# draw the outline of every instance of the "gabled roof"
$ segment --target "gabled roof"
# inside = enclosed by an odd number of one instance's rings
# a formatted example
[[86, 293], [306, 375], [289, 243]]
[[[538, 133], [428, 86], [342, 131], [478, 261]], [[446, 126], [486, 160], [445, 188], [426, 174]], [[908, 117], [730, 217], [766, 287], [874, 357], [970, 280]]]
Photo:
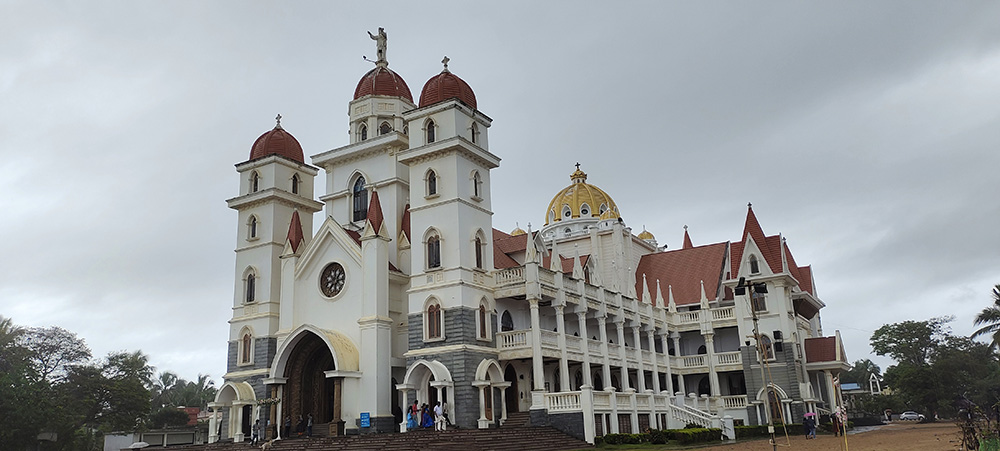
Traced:
[[527, 243], [527, 234], [514, 236], [494, 228], [493, 230], [494, 262], [495, 269], [504, 269], [521, 266], [521, 265], [508, 254], [525, 251]]
[[841, 352], [839, 358], [837, 355], [837, 336], [806, 338], [804, 344], [807, 363], [828, 362], [846, 362], [847, 358], [843, 351], [843, 347], [841, 345]]
[[373, 190], [371, 194], [370, 204], [368, 208], [366, 221], [371, 227], [372, 233], [379, 234], [384, 221], [383, 213], [377, 191]]
[[410, 233], [410, 205], [411, 204], [407, 203], [404, 208], [403, 212], [400, 226], [402, 231], [406, 236], [407, 240], [412, 241]]
[[[697, 304], [701, 298], [701, 281], [705, 284], [706, 294], [709, 300], [717, 299], [720, 282], [724, 276], [726, 253], [729, 246], [728, 242], [707, 245], [644, 255], [640, 259], [636, 272], [636, 293], [640, 294], [647, 290], [651, 293], [655, 293], [656, 281], [660, 281], [662, 293], [665, 299], [668, 295], [667, 286], [671, 287], [676, 305]], [[644, 273], [649, 287], [641, 287]]]
[[781, 239], [779, 235], [775, 235], [768, 237], [765, 236], [753, 211], [751, 206], [748, 205], [748, 212], [742, 236], [741, 241], [732, 245], [731, 273], [734, 278], [739, 272], [739, 268], [748, 236], [752, 238], [763, 255], [762, 256], [774, 274], [782, 273]]
[[689, 249], [694, 247], [692, 241], [688, 232], [687, 226], [685, 226], [684, 231], [684, 233], [682, 249]]

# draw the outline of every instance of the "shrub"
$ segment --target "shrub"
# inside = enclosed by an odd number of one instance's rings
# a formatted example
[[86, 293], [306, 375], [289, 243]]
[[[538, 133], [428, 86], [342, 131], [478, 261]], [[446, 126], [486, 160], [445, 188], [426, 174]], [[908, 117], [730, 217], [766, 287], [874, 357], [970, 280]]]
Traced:
[[692, 428], [673, 431], [673, 438], [683, 445], [715, 441], [721, 439], [721, 429], [714, 428], [710, 429], [702, 428]]
[[618, 434], [608, 434], [603, 437], [604, 443], [613, 445], [628, 444], [640, 444], [648, 441], [648, 434], [634, 434], [620, 433]]

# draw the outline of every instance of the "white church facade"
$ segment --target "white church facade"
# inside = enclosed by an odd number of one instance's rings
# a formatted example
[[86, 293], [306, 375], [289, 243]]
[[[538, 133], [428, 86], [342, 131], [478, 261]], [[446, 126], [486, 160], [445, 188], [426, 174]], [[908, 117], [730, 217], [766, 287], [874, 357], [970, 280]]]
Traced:
[[750, 207], [740, 240], [694, 246], [686, 229], [682, 249], [665, 250], [647, 230], [635, 235], [610, 195], [591, 183], [578, 164], [567, 185], [550, 199], [537, 199], [542, 229], [505, 233], [492, 227], [491, 173], [501, 162], [489, 147], [490, 118], [480, 111], [472, 87], [445, 67], [424, 84], [416, 104], [403, 77], [388, 68], [384, 32], [380, 29], [376, 67], [362, 77], [349, 104], [350, 144], [312, 155], [307, 164], [300, 143], [278, 123], [254, 142], [248, 159], [236, 165], [240, 193], [226, 202], [239, 213], [227, 373], [212, 408], [224, 412], [210, 427], [210, 440], [247, 440], [253, 419], [277, 427], [311, 415], [317, 428], [328, 434], [385, 433], [406, 429], [400, 418], [409, 404], [443, 402], [452, 422], [463, 428], [499, 427], [515, 412], [530, 412], [530, 424], [552, 426], [591, 442], [596, 435], [698, 424], [730, 430], [735, 423], [800, 422], [803, 413], [831, 411], [836, 391], [832, 377], [848, 367], [839, 334], [824, 337], [819, 312], [825, 305], [816, 294], [811, 266], [797, 266], [783, 236], [765, 235]]

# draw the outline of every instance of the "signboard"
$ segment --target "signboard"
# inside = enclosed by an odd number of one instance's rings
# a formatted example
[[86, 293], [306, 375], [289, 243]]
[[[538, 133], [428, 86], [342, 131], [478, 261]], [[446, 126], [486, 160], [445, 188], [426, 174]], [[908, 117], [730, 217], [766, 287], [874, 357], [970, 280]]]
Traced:
[[370, 427], [370, 413], [368, 412], [362, 412], [360, 415], [360, 427], [361, 427], [365, 428]]

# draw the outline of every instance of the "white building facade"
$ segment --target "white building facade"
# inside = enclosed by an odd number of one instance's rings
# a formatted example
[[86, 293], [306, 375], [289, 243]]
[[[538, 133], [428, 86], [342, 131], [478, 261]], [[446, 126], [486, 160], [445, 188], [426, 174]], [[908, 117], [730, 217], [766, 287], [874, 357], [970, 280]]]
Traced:
[[[237, 164], [240, 192], [227, 205], [239, 212], [227, 375], [213, 406], [224, 414], [210, 426], [210, 440], [247, 440], [253, 419], [277, 427], [312, 415], [316, 431], [324, 435], [399, 431], [407, 405], [443, 402], [451, 420], [461, 428], [499, 427], [515, 412], [530, 412], [530, 424], [553, 426], [587, 441], [606, 433], [701, 424], [731, 432], [733, 423], [759, 424], [767, 419], [796, 423], [804, 413], [831, 410], [832, 376], [847, 367], [839, 336], [823, 337], [819, 311], [824, 305], [815, 294], [811, 268], [797, 266], [782, 236], [765, 236], [750, 208], [741, 240], [694, 247], [686, 230], [683, 249], [665, 251], [647, 230], [634, 236], [609, 194], [589, 183], [578, 164], [567, 185], [548, 202], [542, 230], [502, 232], [492, 228], [491, 172], [501, 161], [490, 149], [488, 131], [492, 120], [479, 110], [473, 89], [447, 67], [425, 83], [416, 104], [404, 79], [387, 66], [384, 31], [379, 32], [377, 65], [361, 79], [348, 106], [350, 144], [313, 155], [307, 164], [300, 144], [279, 123], [255, 141], [248, 160]], [[767, 294], [734, 295], [741, 278], [766, 287]], [[322, 170], [325, 190], [316, 198], [314, 183]], [[321, 223], [314, 234], [313, 217], [321, 211]]]

